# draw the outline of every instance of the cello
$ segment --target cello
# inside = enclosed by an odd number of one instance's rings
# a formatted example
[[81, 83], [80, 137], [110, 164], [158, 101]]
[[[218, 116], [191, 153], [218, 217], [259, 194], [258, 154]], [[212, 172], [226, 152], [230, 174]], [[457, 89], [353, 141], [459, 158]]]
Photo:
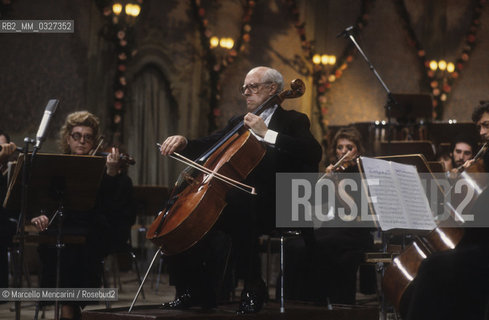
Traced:
[[[265, 154], [266, 148], [244, 127], [244, 121], [240, 122], [194, 162], [177, 153], [173, 153], [172, 157], [189, 165], [180, 175], [173, 189], [165, 209], [161, 211], [148, 229], [146, 237], [158, 246], [164, 254], [171, 255], [180, 253], [190, 248], [198, 242], [215, 224], [226, 204], [226, 194], [233, 186], [251, 194], [256, 194], [255, 189], [242, 183], [253, 169], [259, 164]], [[299, 78], [291, 82], [291, 89], [283, 91], [270, 97], [252, 112], [256, 115], [260, 115], [262, 111], [281, 103], [284, 99], [301, 97], [305, 91], [305, 85]]]
[[[382, 283], [382, 287], [386, 298], [393, 304], [396, 310], [400, 310], [404, 294], [416, 276], [421, 263], [434, 252], [438, 252], [455, 249], [462, 239], [465, 233], [463, 228], [459, 227], [442, 227], [438, 226], [425, 236], [416, 236], [412, 243], [405, 248], [405, 250], [392, 260], [392, 263], [385, 271]], [[461, 166], [455, 169], [462, 179], [469, 180], [469, 184], [478, 185], [467, 173], [476, 173], [480, 172], [482, 165], [480, 163], [487, 149], [487, 144], [486, 142], [472, 160], [471, 164], [468, 168]], [[452, 211], [458, 220], [463, 222], [458, 212], [451, 206]], [[453, 183], [445, 195], [452, 191]]]

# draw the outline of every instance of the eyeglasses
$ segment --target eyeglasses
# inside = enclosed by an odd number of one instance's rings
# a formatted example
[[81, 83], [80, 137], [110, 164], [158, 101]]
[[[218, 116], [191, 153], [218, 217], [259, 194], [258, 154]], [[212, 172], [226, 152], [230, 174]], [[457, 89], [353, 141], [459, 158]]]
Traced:
[[273, 83], [270, 81], [266, 81], [268, 82], [255, 83], [251, 83], [247, 85], [243, 85], [243, 86], [239, 88], [241, 94], [244, 95], [245, 95], [246, 90], [248, 89], [254, 94], [258, 93], [260, 86], [265, 84], [269, 84]]
[[78, 132], [75, 132], [70, 135], [75, 141], [79, 141], [83, 138], [85, 142], [87, 142], [92, 143], [94, 140], [94, 136], [91, 134], [86, 134], [82, 135], [82, 134]]

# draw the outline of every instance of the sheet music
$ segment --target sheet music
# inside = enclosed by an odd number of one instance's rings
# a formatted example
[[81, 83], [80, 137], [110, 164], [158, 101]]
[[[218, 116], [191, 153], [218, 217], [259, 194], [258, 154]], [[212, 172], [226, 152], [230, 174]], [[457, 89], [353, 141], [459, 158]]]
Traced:
[[362, 157], [362, 163], [369, 191], [372, 198], [374, 210], [382, 230], [399, 229], [432, 230], [436, 227], [426, 195], [415, 167], [413, 166], [377, 159]]

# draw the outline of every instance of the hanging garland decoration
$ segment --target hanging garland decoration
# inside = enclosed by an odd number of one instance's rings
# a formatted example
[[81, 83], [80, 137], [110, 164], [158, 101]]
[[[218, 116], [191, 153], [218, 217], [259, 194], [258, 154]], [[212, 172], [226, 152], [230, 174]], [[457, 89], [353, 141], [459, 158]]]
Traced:
[[433, 118], [437, 120], [441, 120], [443, 112], [444, 103], [447, 101], [450, 94], [456, 81], [460, 76], [466, 62], [468, 62], [470, 55], [476, 44], [476, 40], [477, 32], [480, 28], [480, 18], [483, 8], [487, 1], [485, 0], [475, 0], [475, 6], [468, 31], [466, 34], [462, 51], [455, 62], [455, 70], [447, 75], [440, 76], [430, 68], [430, 59], [426, 57], [426, 53], [417, 37], [413, 28], [409, 14], [405, 5], [404, 0], [397, 0], [396, 2], [399, 14], [404, 27], [407, 33], [409, 45], [415, 48], [423, 73], [423, 84], [432, 94]]
[[232, 49], [228, 50], [222, 57], [218, 57], [211, 47], [210, 41], [212, 34], [208, 27], [208, 20], [206, 17], [206, 10], [201, 5], [201, 0], [192, 0], [191, 4], [193, 15], [197, 22], [205, 58], [209, 73], [210, 91], [210, 111], [208, 115], [209, 129], [209, 133], [217, 129], [217, 121], [221, 114], [219, 107], [219, 103], [221, 95], [220, 78], [223, 71], [238, 58], [239, 54], [244, 52], [246, 48], [244, 45], [250, 41], [250, 35], [251, 27], [250, 23], [255, 5], [255, 0], [247, 0], [243, 5], [243, 14], [241, 22], [240, 34]]
[[[127, 85], [126, 71], [128, 62], [137, 54], [135, 37], [134, 32], [134, 26], [140, 11], [134, 16], [125, 15], [121, 12], [116, 14], [113, 10], [113, 1], [103, 0], [99, 0], [97, 3], [101, 9], [106, 22], [101, 33], [107, 41], [112, 42], [115, 46], [115, 54], [117, 58], [115, 76], [114, 74], [113, 97], [110, 108], [111, 121], [110, 128], [112, 133], [112, 137], [109, 142], [113, 145], [119, 145], [123, 140], [123, 116], [125, 112]], [[124, 4], [130, 6], [138, 5], [140, 8], [135, 10], [142, 10], [142, 6], [143, 0], [135, 0]]]
[[[353, 61], [353, 55], [356, 48], [349, 40], [349, 43], [338, 58], [333, 66], [328, 68], [321, 64], [313, 64], [313, 82], [316, 92], [316, 107], [319, 112], [318, 115], [319, 124], [324, 138], [326, 138], [327, 132], [327, 127], [329, 123], [327, 118], [328, 112], [328, 100], [326, 95], [330, 89], [333, 83], [342, 77], [344, 71], [348, 68], [348, 64]], [[294, 24], [300, 37], [302, 50], [306, 60], [312, 63], [312, 59], [316, 52], [312, 41], [306, 39], [305, 22], [300, 22], [299, 11], [295, 0], [288, 0], [289, 8], [292, 15]], [[354, 26], [358, 33], [366, 26], [369, 18], [368, 13], [375, 0], [362, 0], [361, 11]]]

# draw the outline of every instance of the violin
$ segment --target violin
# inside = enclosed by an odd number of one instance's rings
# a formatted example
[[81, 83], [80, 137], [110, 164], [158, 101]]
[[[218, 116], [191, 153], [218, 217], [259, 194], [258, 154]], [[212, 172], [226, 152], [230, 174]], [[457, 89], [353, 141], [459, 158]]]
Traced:
[[[126, 153], [120, 153], [119, 156], [119, 163], [122, 167], [123, 166], [135, 165], [136, 163], [135, 159], [130, 155]], [[110, 153], [111, 152], [98, 152], [97, 155], [107, 157]]]
[[[136, 162], [134, 158], [130, 155], [126, 153], [121, 152], [119, 155], [119, 164], [122, 168], [126, 168], [130, 165], [135, 165]], [[104, 137], [102, 136], [101, 136], [98, 142], [97, 147], [89, 154], [91, 155], [95, 155], [107, 157], [111, 152], [100, 152], [98, 151], [102, 145], [104, 141]]]
[[350, 168], [351, 168], [357, 165], [357, 160], [359, 156], [358, 155], [350, 159], [349, 158], [352, 151], [353, 150], [350, 150], [344, 155], [332, 166], [331, 171], [326, 171], [318, 180], [324, 179], [324, 178], [332, 173], [338, 173], [345, 172]]
[[[171, 157], [184, 163], [188, 166], [180, 175], [172, 191], [165, 209], [161, 211], [148, 229], [146, 237], [158, 246], [164, 254], [169, 255], [181, 253], [196, 244], [215, 224], [226, 204], [226, 194], [233, 188], [238, 188], [251, 194], [256, 194], [255, 189], [242, 183], [255, 167], [260, 163], [266, 152], [264, 145], [254, 137], [244, 125], [244, 121], [240, 121], [208, 150], [201, 155], [195, 162], [177, 153], [173, 153]], [[291, 89], [274, 95], [252, 112], [256, 115], [288, 98], [294, 98], [302, 96], [305, 90], [305, 85], [301, 80], [297, 79], [291, 82]]]

